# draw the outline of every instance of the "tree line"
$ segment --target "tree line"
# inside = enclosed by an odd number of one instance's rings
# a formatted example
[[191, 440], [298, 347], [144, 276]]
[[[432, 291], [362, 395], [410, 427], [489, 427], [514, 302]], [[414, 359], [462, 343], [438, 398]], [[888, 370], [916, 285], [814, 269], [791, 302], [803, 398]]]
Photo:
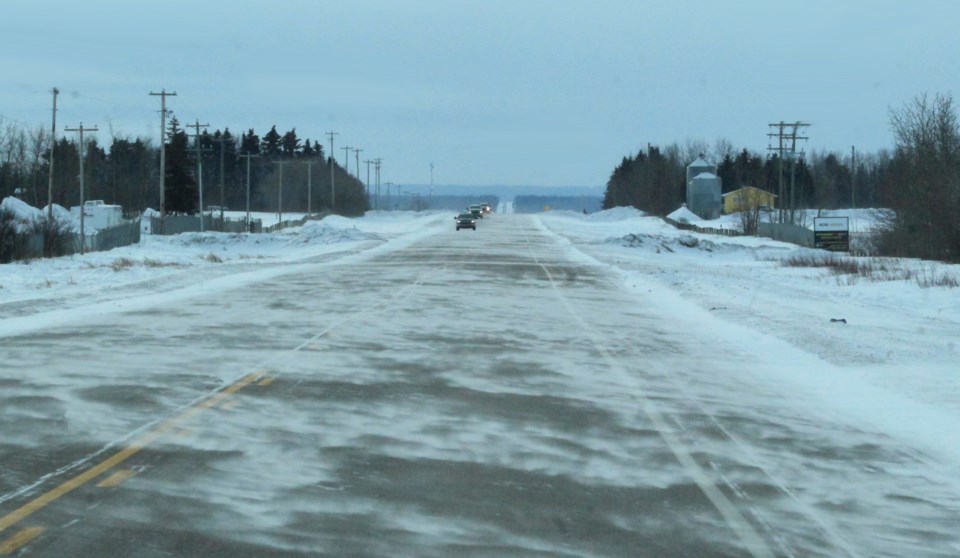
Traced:
[[[685, 201], [686, 166], [702, 155], [717, 165], [717, 174], [722, 180], [722, 195], [745, 186], [751, 186], [777, 194], [780, 182], [780, 158], [778, 154], [763, 154], [744, 148], [735, 151], [728, 140], [720, 139], [713, 145], [700, 141], [689, 141], [682, 145], [675, 143], [662, 147], [649, 145], [634, 156], [625, 156], [608, 179], [603, 207], [630, 206], [661, 216], [674, 211]], [[796, 160], [793, 180], [797, 208], [837, 209], [854, 207], [876, 207], [882, 197], [883, 177], [891, 161], [891, 155], [887, 150], [876, 153], [857, 153], [854, 167], [851, 154], [813, 150]], [[790, 182], [790, 161], [784, 160], [785, 184]]]
[[[889, 113], [896, 146], [873, 153], [846, 153], [814, 150], [798, 158], [794, 170], [794, 195], [796, 209], [889, 208], [893, 216], [879, 231], [877, 249], [880, 254], [954, 261], [960, 261], [960, 128], [952, 97], [948, 95], [929, 96], [924, 94]], [[635, 155], [625, 156], [612, 172], [606, 186], [602, 207], [631, 206], [655, 215], [665, 216], [681, 206], [685, 197], [686, 166], [702, 154], [717, 165], [717, 174], [722, 180], [722, 194], [750, 185], [777, 195], [780, 182], [780, 161], [777, 153], [768, 154], [735, 147], [725, 138], [713, 143], [690, 139], [683, 145], [675, 143], [662, 147], [649, 144]], [[778, 200], [778, 206], [782, 207], [790, 200]], [[790, 169], [790, 161], [784, 161], [784, 169]]]
[[[326, 157], [321, 143], [299, 138], [294, 128], [282, 134], [274, 126], [261, 137], [251, 128], [237, 136], [227, 128], [213, 131], [201, 130], [199, 137], [192, 137], [174, 114], [165, 131], [165, 209], [170, 214], [193, 214], [199, 212], [199, 181], [202, 177], [205, 205], [222, 205], [235, 210], [246, 209], [247, 155], [250, 169], [250, 203], [252, 211], [307, 212], [309, 194], [311, 210], [360, 215], [369, 208], [364, 184], [331, 158]], [[85, 197], [123, 206], [126, 214], [137, 214], [148, 208], [159, 209], [160, 148], [149, 139], [114, 136], [107, 145], [92, 137], [81, 147], [75, 137], [59, 136], [53, 148], [53, 202], [65, 207], [79, 205], [79, 156], [83, 150]], [[50, 131], [42, 126], [28, 127], [0, 119], [0, 198], [15, 195], [37, 208], [47, 205], [51, 141]], [[197, 141], [202, 175], [197, 172]], [[282, 169], [282, 209], [280, 191], [281, 163]], [[332, 166], [334, 189], [330, 190]]]

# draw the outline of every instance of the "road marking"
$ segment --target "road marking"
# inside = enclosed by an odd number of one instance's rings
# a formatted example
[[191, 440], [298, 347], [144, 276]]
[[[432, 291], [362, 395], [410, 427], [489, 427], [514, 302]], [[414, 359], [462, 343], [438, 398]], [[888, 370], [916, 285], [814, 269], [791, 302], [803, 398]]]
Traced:
[[100, 488], [112, 488], [118, 486], [135, 475], [136, 471], [132, 469], [125, 469], [116, 472], [99, 482], [96, 486]]
[[263, 370], [248, 374], [232, 384], [189, 407], [180, 414], [161, 423], [153, 429], [134, 439], [128, 446], [84, 472], [66, 481], [10, 513], [0, 518], [0, 532], [4, 531], [62, 497], [122, 463], [159, 439], [165, 434], [208, 409], [220, 403], [263, 376]]
[[239, 405], [240, 401], [236, 399], [231, 399], [226, 401], [222, 404], [220, 406], [221, 409], [227, 411], [233, 410], [235, 408]]
[[[0, 533], [21, 522], [26, 518], [113, 468], [122, 463], [164, 435], [208, 409], [217, 405], [251, 383], [261, 379], [268, 385], [274, 379], [266, 378], [267, 370], [259, 369], [245, 376], [238, 381], [186, 408], [184, 412], [163, 422], [136, 438], [125, 448], [84, 472], [77, 475], [4, 516], [0, 518]], [[390, 304], [406, 296], [414, 289], [422, 285], [429, 272], [425, 272], [417, 277], [415, 281], [395, 291], [389, 299], [382, 300], [333, 324], [294, 347], [292, 352], [299, 352], [313, 344], [323, 347], [317, 340], [329, 334], [336, 328], [371, 313], [388, 308]], [[451, 265], [443, 265], [440, 270], [450, 269]], [[462, 266], [466, 262], [460, 262], [457, 266]]]
[[28, 527], [18, 532], [4, 541], [0, 542], [0, 555], [9, 555], [26, 545], [39, 536], [44, 531], [44, 527]]
[[[688, 449], [667, 422], [664, 416], [654, 402], [645, 395], [641, 386], [637, 386], [638, 391], [637, 396], [645, 413], [670, 450], [688, 474], [733, 530], [753, 558], [774, 558], [773, 552], [750, 523], [695, 460]], [[534, 261], [545, 273], [552, 289], [567, 311], [581, 327], [583, 331], [611, 369], [620, 370], [625, 376], [629, 376], [603, 342], [573, 308], [556, 283], [551, 272], [537, 257], [528, 236], [524, 233], [530, 254]]]

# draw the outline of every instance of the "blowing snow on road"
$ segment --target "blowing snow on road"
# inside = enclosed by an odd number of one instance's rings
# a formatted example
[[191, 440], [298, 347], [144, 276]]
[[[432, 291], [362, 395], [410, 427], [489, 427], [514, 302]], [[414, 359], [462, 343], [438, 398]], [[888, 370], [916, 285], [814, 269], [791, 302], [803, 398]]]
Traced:
[[960, 555], [960, 380], [957, 375], [960, 310], [954, 289], [923, 288], [907, 281], [842, 285], [830, 278], [776, 264], [800, 248], [756, 238], [709, 238], [680, 232], [635, 211], [618, 209], [596, 214], [490, 214], [473, 230], [456, 231], [448, 213], [372, 213], [354, 220], [332, 217], [278, 234], [148, 236], [141, 245], [98, 254], [0, 266], [0, 426], [0, 556], [622, 556], [932, 557]]

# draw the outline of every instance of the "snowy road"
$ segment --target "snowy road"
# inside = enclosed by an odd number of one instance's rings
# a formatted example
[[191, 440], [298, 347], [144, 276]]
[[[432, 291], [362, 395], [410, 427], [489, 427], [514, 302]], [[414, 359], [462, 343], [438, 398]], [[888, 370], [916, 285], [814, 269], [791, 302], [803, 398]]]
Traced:
[[[655, 284], [626, 286], [618, 273], [581, 253], [530, 215], [492, 215], [472, 231], [456, 232], [446, 219], [428, 225], [419, 238], [334, 258], [272, 268], [249, 263], [248, 278], [215, 295], [211, 286], [195, 292], [129, 301], [123, 310], [99, 315], [79, 307], [55, 323], [4, 338], [0, 378], [0, 555], [52, 556], [951, 556], [959, 554], [957, 466], [827, 412], [759, 373], [779, 364], [767, 357], [767, 339], [720, 333], [671, 314]], [[792, 367], [830, 366], [798, 350]]]

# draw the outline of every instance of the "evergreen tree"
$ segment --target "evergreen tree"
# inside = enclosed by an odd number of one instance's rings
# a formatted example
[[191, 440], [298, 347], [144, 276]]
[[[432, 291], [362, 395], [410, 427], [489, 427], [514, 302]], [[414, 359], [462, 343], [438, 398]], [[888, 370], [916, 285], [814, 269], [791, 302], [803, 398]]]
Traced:
[[294, 128], [284, 134], [281, 140], [281, 153], [284, 159], [292, 159], [298, 155], [300, 148], [300, 142], [297, 136]]
[[[222, 133], [218, 130], [213, 136], [218, 140], [215, 144], [218, 159], [217, 176], [217, 182], [218, 188], [222, 179], [224, 187], [224, 205], [230, 208], [237, 208], [245, 206], [245, 162], [238, 158], [238, 145], [236, 139], [226, 127]], [[222, 149], [223, 175], [221, 178], [219, 163]]]
[[198, 196], [197, 183], [191, 171], [192, 165], [189, 153], [188, 137], [185, 131], [180, 128], [178, 120], [174, 116], [171, 120], [167, 136], [166, 154], [165, 203], [167, 212], [177, 214], [193, 214], [197, 212]]
[[159, 195], [155, 186], [157, 178], [154, 163], [154, 151], [140, 138], [133, 141], [120, 138], [114, 138], [110, 148], [108, 177], [106, 183], [107, 190], [112, 191], [112, 199], [128, 212], [140, 211], [148, 207], [159, 207]]
[[100, 199], [112, 204], [117, 203], [113, 196], [112, 190], [108, 188], [110, 173], [109, 163], [106, 151], [99, 145], [95, 138], [91, 138], [87, 143], [85, 153], [84, 181], [85, 187], [85, 200]]
[[312, 146], [310, 139], [305, 139], [301, 152], [302, 156], [309, 158], [315, 156], [316, 152]]
[[[64, 137], [57, 142], [54, 154], [55, 159], [54, 188], [53, 203], [68, 207], [79, 203], [79, 159], [78, 144]], [[42, 196], [37, 204], [39, 206], [46, 204], [46, 196]]]
[[254, 130], [252, 128], [248, 130], [248, 132], [242, 135], [240, 149], [241, 154], [260, 154], [260, 146], [261, 142], [259, 136], [255, 134]]
[[735, 160], [727, 153], [717, 167], [717, 176], [721, 179], [722, 187], [722, 192], [724, 194], [737, 189], [740, 187], [741, 179], [737, 172]]
[[276, 130], [275, 124], [268, 133], [263, 138], [261, 142], [260, 151], [261, 156], [268, 160], [274, 160], [279, 159], [282, 152], [281, 141], [281, 136]]

